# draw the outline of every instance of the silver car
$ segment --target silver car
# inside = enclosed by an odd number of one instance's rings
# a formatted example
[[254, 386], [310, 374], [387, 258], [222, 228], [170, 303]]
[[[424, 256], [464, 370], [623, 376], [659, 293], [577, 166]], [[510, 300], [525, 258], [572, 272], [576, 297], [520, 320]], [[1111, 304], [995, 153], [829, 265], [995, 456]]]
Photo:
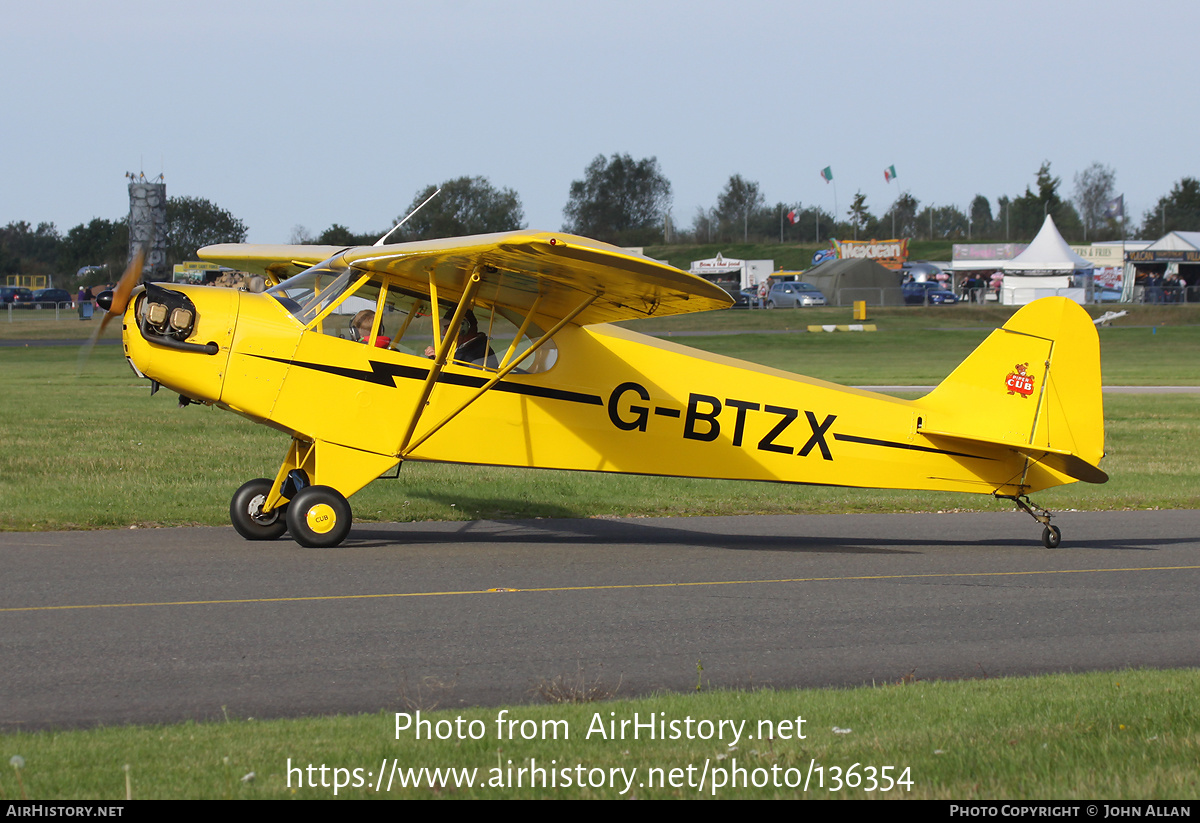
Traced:
[[826, 306], [826, 298], [820, 291], [810, 284], [803, 282], [784, 282], [774, 284], [768, 294], [767, 308], [790, 308], [820, 306]]

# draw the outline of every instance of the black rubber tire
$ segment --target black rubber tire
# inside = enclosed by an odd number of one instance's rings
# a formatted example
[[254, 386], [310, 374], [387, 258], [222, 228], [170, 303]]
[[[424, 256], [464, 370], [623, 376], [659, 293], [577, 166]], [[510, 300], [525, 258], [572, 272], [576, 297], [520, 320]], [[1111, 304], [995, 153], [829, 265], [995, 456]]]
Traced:
[[302, 488], [289, 503], [286, 513], [287, 528], [293, 539], [302, 546], [309, 548], [331, 548], [340, 545], [348, 535], [352, 522], [352, 513], [348, 500], [336, 490], [327, 486], [316, 485]]
[[775, 305], [773, 301], [767, 301], [766, 306], [766, 308], [770, 309], [774, 309]]
[[1048, 525], [1044, 528], [1042, 539], [1044, 546], [1048, 549], [1057, 549], [1061, 542], [1061, 530], [1057, 527], [1053, 525]]
[[278, 508], [265, 518], [256, 516], [273, 484], [272, 480], [261, 478], [252, 480], [244, 484], [235, 492], [230, 505], [230, 519], [236, 531], [246, 540], [273, 540], [282, 536], [287, 529], [284, 510]]

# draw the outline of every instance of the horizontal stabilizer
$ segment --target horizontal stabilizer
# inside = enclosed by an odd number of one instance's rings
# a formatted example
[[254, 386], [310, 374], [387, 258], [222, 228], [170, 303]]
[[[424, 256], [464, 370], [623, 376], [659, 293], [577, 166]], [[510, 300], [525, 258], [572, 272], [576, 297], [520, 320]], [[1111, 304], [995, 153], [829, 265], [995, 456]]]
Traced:
[[[1068, 452], [1046, 449], [1038, 449], [1006, 444], [1035, 462], [1079, 480], [1090, 483], [1102, 484], [1107, 482], [1108, 476], [1103, 470]], [[940, 440], [957, 441], [963, 444], [996, 443], [996, 441], [983, 438], [930, 430], [922, 427], [921, 433], [935, 441]]]

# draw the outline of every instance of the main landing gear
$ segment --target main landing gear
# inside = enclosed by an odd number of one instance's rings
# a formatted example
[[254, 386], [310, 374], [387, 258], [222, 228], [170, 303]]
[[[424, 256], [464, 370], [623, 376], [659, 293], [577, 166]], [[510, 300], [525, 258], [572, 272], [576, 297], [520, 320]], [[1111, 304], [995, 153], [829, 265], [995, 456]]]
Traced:
[[273, 484], [270, 479], [261, 478], [249, 481], [239, 488], [231, 500], [230, 517], [235, 530], [247, 540], [275, 540], [288, 531], [300, 545], [310, 548], [332, 548], [344, 541], [352, 525], [351, 507], [343, 495], [331, 487], [317, 485], [303, 487], [286, 503], [265, 514], [262, 510]]
[[315, 485], [302, 488], [289, 503], [286, 512], [287, 527], [293, 538], [302, 546], [310, 548], [331, 548], [340, 544], [349, 533], [352, 521], [351, 509], [347, 499], [336, 490], [328, 486]]
[[274, 540], [283, 535], [287, 528], [284, 507], [279, 507], [267, 514], [262, 513], [262, 509], [273, 484], [271, 479], [259, 478], [247, 482], [235, 492], [230, 505], [230, 517], [235, 530], [246, 540]]
[[1009, 495], [996, 495], [997, 498], [1006, 499], [1011, 501], [1044, 526], [1042, 537], [1043, 545], [1048, 549], [1054, 549], [1059, 547], [1061, 540], [1061, 531], [1058, 527], [1051, 524], [1052, 513], [1033, 503], [1027, 496]]

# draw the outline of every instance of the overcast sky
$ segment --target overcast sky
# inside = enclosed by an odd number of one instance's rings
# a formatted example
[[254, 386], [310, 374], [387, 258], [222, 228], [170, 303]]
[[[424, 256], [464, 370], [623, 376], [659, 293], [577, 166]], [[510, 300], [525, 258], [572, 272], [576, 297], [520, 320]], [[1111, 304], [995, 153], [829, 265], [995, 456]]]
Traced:
[[[655, 156], [673, 187], [675, 221], [686, 228], [699, 208], [712, 206], [731, 173], [759, 182], [768, 201], [818, 205], [844, 213], [858, 189], [878, 216], [903, 189], [926, 204], [967, 206], [975, 194], [1019, 196], [1048, 159], [1066, 197], [1074, 193], [1074, 175], [1096, 160], [1112, 167], [1134, 222], [1183, 176], [1200, 176], [1195, 89], [1200, 53], [1191, 41], [1200, 18], [1196, 0], [1129, 2], [760, 2], [579, 1], [261, 2], [254, 0], [60, 2], [8, 3], [0, 31], [3, 115], [0, 223], [53, 221], [62, 232], [93, 217], [118, 218], [129, 212], [124, 172], [165, 173], [168, 195], [207, 197], [247, 223], [251, 242], [286, 242], [297, 224], [317, 233], [336, 222], [356, 231], [385, 231], [423, 186], [463, 175], [482, 175], [519, 193], [531, 228], [558, 230], [570, 184], [596, 155]], [[832, 166], [834, 186], [819, 179], [824, 166]], [[882, 170], [891, 164], [899, 177], [887, 185]]]

